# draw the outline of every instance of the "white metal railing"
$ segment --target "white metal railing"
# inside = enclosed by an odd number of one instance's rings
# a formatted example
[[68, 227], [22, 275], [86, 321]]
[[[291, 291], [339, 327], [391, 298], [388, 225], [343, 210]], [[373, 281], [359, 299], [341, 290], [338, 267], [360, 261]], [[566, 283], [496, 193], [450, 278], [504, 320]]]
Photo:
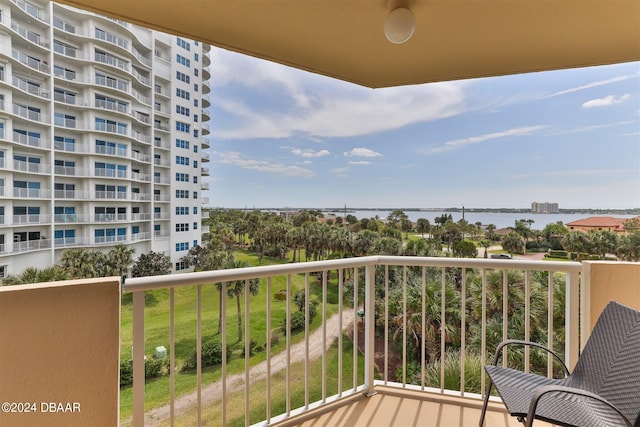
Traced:
[[126, 221], [127, 219], [127, 214], [123, 213], [108, 213], [106, 214], [103, 213], [99, 214], [94, 214], [94, 221], [99, 222], [107, 222], [122, 221]]
[[125, 61], [110, 55], [102, 53], [96, 52], [95, 55], [95, 61], [99, 62], [116, 67], [128, 72], [129, 70], [129, 63]]
[[42, 61], [38, 58], [32, 57], [14, 48], [12, 50], [12, 57], [23, 64], [30, 68], [37, 70], [44, 73], [49, 73], [49, 66]]
[[82, 246], [87, 245], [88, 239], [81, 237], [65, 237], [61, 238], [54, 238], [54, 247], [56, 248], [71, 247], [78, 246]]
[[14, 170], [22, 172], [40, 173], [44, 173], [48, 172], [48, 166], [38, 163], [30, 162], [19, 160], [14, 160], [13, 165]]
[[86, 216], [82, 214], [69, 213], [67, 214], [54, 214], [54, 221], [57, 223], [70, 223], [85, 222], [86, 220]]
[[39, 85], [28, 81], [22, 78], [12, 75], [12, 85], [22, 90], [31, 94], [39, 96], [45, 98], [49, 99], [49, 93], [46, 91], [41, 89]]
[[[175, 332], [174, 293], [177, 288], [195, 285], [196, 327], [196, 397], [197, 425], [203, 424], [203, 394], [201, 349], [203, 337], [203, 292], [206, 288], [244, 280], [244, 320], [263, 310], [266, 314], [266, 411], [264, 420], [250, 419], [250, 408], [253, 403], [249, 357], [244, 357], [244, 426], [254, 424], [267, 425], [356, 393], [372, 394], [377, 383], [440, 393], [479, 398], [485, 391], [485, 373], [481, 371], [481, 393], [466, 392], [464, 368], [459, 372], [460, 388], [452, 391], [445, 388], [445, 365], [440, 359], [450, 347], [445, 330], [458, 327], [461, 332], [458, 355], [462, 367], [472, 344], [465, 341], [465, 333], [472, 320], [465, 317], [473, 312], [482, 319], [475, 325], [481, 332], [480, 355], [482, 367], [494, 348], [487, 348], [487, 315], [497, 313], [502, 316], [502, 339], [511, 338], [507, 325], [510, 316], [521, 315], [524, 319], [524, 339], [529, 339], [530, 322], [541, 321], [546, 329], [547, 346], [554, 348], [554, 334], [562, 333], [565, 360], [570, 369], [575, 366], [579, 351], [579, 284], [582, 267], [581, 263], [482, 259], [384, 256], [353, 258], [211, 271], [126, 279], [124, 292], [133, 294], [133, 427], [144, 425], [145, 345], [145, 292], [161, 289], [169, 289], [169, 414], [174, 415], [176, 370], [175, 349], [177, 338]], [[272, 296], [275, 292], [274, 283], [285, 292], [286, 328], [290, 330], [294, 289], [303, 289], [305, 293], [304, 319], [309, 319], [311, 287], [320, 290], [321, 300], [317, 310], [322, 320], [320, 328], [323, 348], [327, 349], [331, 335], [337, 337], [338, 349], [343, 349], [342, 334], [327, 330], [327, 303], [329, 280], [337, 289], [337, 331], [344, 330], [343, 317], [348, 323], [357, 322], [361, 311], [364, 324], [364, 372], [359, 372], [358, 357], [343, 361], [342, 351], [337, 352], [338, 372], [327, 372], [327, 351], [321, 354], [322, 376], [311, 379], [309, 372], [309, 326], [304, 326], [304, 370], [296, 375], [304, 376], [305, 402], [300, 408], [292, 408], [291, 371], [294, 361], [291, 356], [291, 334], [286, 333], [284, 386], [280, 383], [277, 390], [284, 390], [285, 410], [280, 414], [272, 414], [271, 401], [277, 379], [271, 373]], [[409, 328], [421, 337], [420, 380], [411, 382], [407, 376]], [[221, 392], [218, 396], [221, 407], [221, 425], [227, 426], [229, 389], [226, 357], [223, 352], [221, 367]], [[402, 378], [392, 382], [388, 377], [390, 340], [400, 344]], [[253, 307], [248, 291], [250, 280], [260, 280], [260, 292], [267, 292], [266, 307]], [[511, 296], [502, 299], [504, 303], [488, 308], [496, 296], [510, 295], [513, 286], [522, 287], [524, 303], [510, 306]], [[227, 347], [227, 302], [223, 297], [219, 313], [222, 320], [220, 337], [222, 350]], [[384, 353], [384, 375], [381, 380], [374, 380], [375, 352]], [[439, 368], [439, 387], [425, 383], [425, 372], [428, 366]], [[310, 381], [322, 382], [320, 401], [309, 403]], [[554, 305], [564, 306], [564, 323], [560, 330], [554, 330]], [[244, 321], [244, 354], [249, 355], [252, 336], [250, 322]], [[338, 395], [328, 397], [326, 384], [328, 375], [337, 376]], [[425, 340], [428, 332], [433, 334], [432, 352], [440, 354], [436, 362], [428, 360]], [[393, 325], [403, 338], [390, 336], [390, 307], [399, 312], [393, 319]], [[376, 328], [384, 330], [383, 348], [376, 348]], [[353, 328], [353, 354], [358, 355], [358, 328]], [[352, 363], [353, 379], [343, 378], [342, 368]], [[519, 271], [521, 281], [512, 284], [509, 274]], [[530, 369], [529, 351], [524, 351], [524, 368]], [[552, 374], [553, 362], [550, 358], [546, 360], [548, 374]], [[348, 287], [353, 296], [352, 302], [343, 297]], [[425, 320], [409, 325], [408, 316]], [[532, 319], [533, 311], [545, 315]], [[390, 304], [390, 295], [394, 295], [395, 304]], [[492, 281], [501, 276], [497, 284]]]
[[46, 198], [50, 197], [50, 190], [46, 189], [28, 188], [23, 188], [13, 187], [13, 197], [20, 198]]
[[51, 240], [47, 239], [42, 239], [40, 240], [31, 240], [27, 241], [13, 242], [13, 253], [19, 253], [38, 250], [47, 249], [51, 247]]
[[25, 215], [13, 215], [13, 225], [46, 223], [50, 222], [50, 215], [32, 214]]

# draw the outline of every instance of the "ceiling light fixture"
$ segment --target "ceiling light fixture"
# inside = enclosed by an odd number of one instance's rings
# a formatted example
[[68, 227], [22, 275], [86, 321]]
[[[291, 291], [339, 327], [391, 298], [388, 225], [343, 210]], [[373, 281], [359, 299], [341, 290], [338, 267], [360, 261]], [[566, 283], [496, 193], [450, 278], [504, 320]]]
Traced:
[[398, 44], [402, 44], [411, 38], [415, 29], [415, 16], [411, 9], [404, 7], [396, 7], [387, 16], [384, 25], [384, 32], [386, 37], [391, 43]]

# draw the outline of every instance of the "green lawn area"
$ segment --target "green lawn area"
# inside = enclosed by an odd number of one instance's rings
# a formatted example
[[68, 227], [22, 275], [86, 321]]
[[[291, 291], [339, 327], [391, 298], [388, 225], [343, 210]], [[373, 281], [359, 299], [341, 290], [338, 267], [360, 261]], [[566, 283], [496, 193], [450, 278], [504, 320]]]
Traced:
[[[284, 301], [276, 301], [274, 295], [278, 291], [286, 288], [286, 277], [273, 277], [271, 281], [271, 295], [266, 295], [266, 280], [262, 278], [258, 294], [250, 297], [250, 331], [251, 339], [256, 341], [259, 346], [265, 346], [267, 339], [267, 320], [266, 305], [267, 297], [271, 298], [271, 330], [280, 336], [280, 341], [271, 348], [274, 353], [284, 349], [285, 343], [284, 334], [279, 330], [286, 316], [286, 306]], [[175, 341], [175, 352], [177, 370], [196, 348], [196, 304], [197, 286], [177, 288], [174, 293]], [[145, 353], [150, 359], [156, 347], [162, 345], [169, 351], [169, 289], [164, 289], [147, 292], [145, 298]], [[214, 283], [201, 285], [202, 329], [202, 342], [221, 339], [218, 333], [219, 301], [219, 293]], [[244, 341], [238, 341], [236, 298], [227, 298], [227, 342], [234, 354], [228, 365], [228, 373], [243, 372], [245, 360], [241, 358], [241, 353], [244, 348]], [[130, 359], [132, 346], [132, 294], [125, 294], [122, 300], [121, 329], [121, 360]], [[147, 410], [168, 403], [169, 397], [169, 376], [147, 381], [145, 389], [145, 406]], [[176, 396], [181, 395], [197, 389], [195, 372], [176, 374]], [[129, 419], [132, 413], [132, 387], [122, 387], [120, 396], [121, 419]], [[338, 295], [335, 280], [328, 285], [327, 306], [327, 317], [337, 312]], [[215, 367], [203, 368], [203, 385], [220, 379], [220, 369]], [[234, 253], [236, 260], [246, 261], [251, 265], [259, 265], [255, 255], [242, 251]], [[293, 275], [291, 279], [292, 293], [304, 287], [304, 275]], [[321, 287], [314, 279], [310, 286], [312, 295], [322, 302]], [[261, 265], [288, 263], [291, 258], [280, 260], [263, 257]], [[322, 324], [322, 308], [318, 305], [318, 314], [310, 325], [313, 330]], [[267, 355], [261, 351], [251, 358], [251, 365], [261, 362]], [[291, 337], [294, 344], [304, 338], [304, 334], [296, 334]], [[241, 297], [241, 308], [244, 334], [244, 297]], [[292, 312], [298, 309], [292, 303]]]
[[[254, 424], [266, 419], [266, 379], [252, 383], [249, 390], [251, 403], [250, 416], [250, 424]], [[304, 406], [305, 400], [304, 363], [295, 363], [290, 368], [291, 409], [295, 409]], [[271, 416], [276, 416], [286, 412], [285, 371], [283, 370], [271, 376]], [[240, 390], [228, 395], [227, 420], [229, 426], [244, 426], [244, 404], [245, 390]], [[337, 340], [327, 353], [326, 397], [338, 394], [338, 345]], [[353, 343], [348, 337], [343, 336], [342, 354], [343, 358], [343, 376], [342, 391], [353, 389]], [[309, 365], [309, 403], [322, 399], [322, 359], [316, 359]], [[222, 403], [218, 400], [203, 406], [202, 411], [202, 421], [204, 425], [220, 425], [222, 414]], [[197, 413], [195, 408], [175, 420], [175, 426], [191, 426], [197, 424]], [[364, 380], [364, 356], [358, 355], [358, 384], [362, 384]], [[171, 425], [168, 421], [160, 425], [164, 427]]]

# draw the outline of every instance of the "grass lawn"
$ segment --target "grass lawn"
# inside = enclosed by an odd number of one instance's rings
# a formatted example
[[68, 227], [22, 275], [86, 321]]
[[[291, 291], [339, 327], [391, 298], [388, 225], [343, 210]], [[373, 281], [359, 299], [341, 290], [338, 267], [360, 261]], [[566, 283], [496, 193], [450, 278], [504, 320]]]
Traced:
[[[267, 298], [271, 298], [271, 325], [272, 333], [280, 334], [281, 340], [271, 348], [274, 353], [283, 350], [285, 345], [284, 334], [279, 330], [286, 316], [286, 302], [274, 300], [275, 292], [286, 288], [286, 277], [273, 277], [271, 281], [271, 295], [266, 295], [266, 280], [262, 278], [258, 294], [250, 297], [250, 331], [251, 339], [257, 342], [258, 346], [265, 346], [267, 339], [267, 321], [266, 304]], [[197, 286], [176, 288], [174, 292], [175, 342], [175, 352], [177, 371], [182, 364], [196, 349], [196, 306]], [[145, 354], [151, 358], [157, 346], [163, 346], [169, 351], [169, 289], [163, 289], [147, 292], [145, 296]], [[214, 284], [201, 285], [202, 328], [202, 342], [221, 339], [218, 333], [219, 301], [219, 292]], [[228, 373], [243, 372], [244, 362], [240, 354], [244, 348], [244, 340], [238, 342], [237, 309], [235, 298], [227, 298], [227, 342], [233, 353], [228, 365]], [[132, 294], [125, 294], [122, 300], [121, 331], [121, 360], [130, 359], [132, 346]], [[145, 388], [145, 406], [147, 410], [168, 403], [169, 397], [169, 375], [148, 381]], [[176, 396], [196, 390], [196, 376], [193, 372], [176, 375]], [[129, 419], [132, 414], [132, 387], [122, 387], [120, 395], [121, 419]], [[337, 287], [330, 284], [327, 289], [327, 317], [336, 313], [338, 300]], [[220, 376], [219, 368], [203, 368], [203, 384], [218, 380]], [[247, 261], [250, 265], [258, 265], [257, 256], [240, 250], [233, 254], [237, 260]], [[304, 288], [304, 275], [293, 275], [291, 279], [292, 292]], [[321, 287], [312, 279], [310, 288], [312, 293], [318, 301], [322, 302]], [[291, 258], [280, 260], [263, 257], [261, 265], [289, 263]], [[311, 325], [312, 330], [319, 327], [322, 321], [322, 310], [319, 305], [317, 314]], [[251, 358], [251, 365], [261, 362], [267, 356], [262, 351]], [[240, 300], [244, 334], [244, 295]], [[292, 335], [292, 343], [302, 340], [305, 334]], [[292, 311], [298, 310], [292, 302]]]
[[[266, 419], [266, 379], [251, 384], [249, 391], [251, 400], [250, 419], [250, 424], [257, 423]], [[296, 363], [290, 367], [290, 380], [291, 408], [295, 409], [304, 406], [305, 402], [304, 363]], [[271, 376], [271, 417], [286, 413], [285, 370]], [[240, 390], [228, 395], [227, 420], [229, 426], [244, 426], [244, 404], [245, 390]], [[338, 393], [338, 347], [337, 340], [327, 353], [326, 398]], [[343, 344], [341, 352], [343, 356], [343, 376], [342, 391], [353, 389], [353, 342], [347, 337], [343, 335]], [[322, 359], [317, 359], [310, 364], [309, 370], [310, 374], [308, 391], [310, 403], [320, 400], [322, 396]], [[220, 401], [216, 401], [203, 406], [201, 413], [203, 425], [220, 425], [222, 417], [222, 407]], [[197, 424], [197, 413], [195, 407], [175, 420], [175, 426], [191, 426]], [[358, 385], [364, 381], [364, 356], [358, 355]], [[165, 426], [171, 425], [168, 421], [160, 425]]]

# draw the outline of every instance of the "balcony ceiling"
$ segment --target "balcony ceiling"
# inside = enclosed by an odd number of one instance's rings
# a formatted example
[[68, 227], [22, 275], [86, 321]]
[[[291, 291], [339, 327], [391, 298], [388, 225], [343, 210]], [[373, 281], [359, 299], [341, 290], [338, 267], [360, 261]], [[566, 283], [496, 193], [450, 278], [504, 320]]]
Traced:
[[64, 0], [60, 2], [163, 31], [206, 42], [212, 45], [370, 87], [383, 87], [607, 64], [640, 60], [640, 0], [512, 0], [407, 0], [416, 17], [415, 35], [405, 44], [395, 45], [386, 40], [383, 27], [388, 10], [386, 0], [182, 0]]

